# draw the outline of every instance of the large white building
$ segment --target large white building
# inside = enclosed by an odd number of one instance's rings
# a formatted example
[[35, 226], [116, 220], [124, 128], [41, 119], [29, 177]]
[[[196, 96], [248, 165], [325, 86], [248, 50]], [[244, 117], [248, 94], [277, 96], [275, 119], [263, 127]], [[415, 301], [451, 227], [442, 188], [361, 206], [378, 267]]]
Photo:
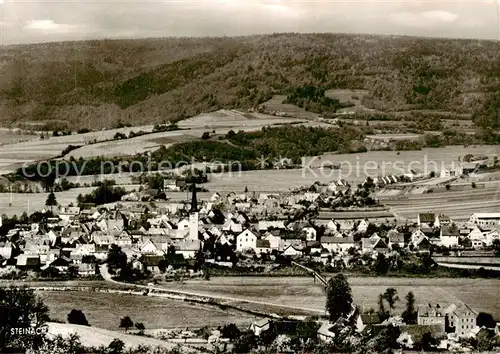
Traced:
[[473, 213], [470, 218], [470, 222], [473, 223], [481, 228], [481, 229], [486, 230], [491, 230], [495, 228], [496, 226], [500, 224], [500, 213]]

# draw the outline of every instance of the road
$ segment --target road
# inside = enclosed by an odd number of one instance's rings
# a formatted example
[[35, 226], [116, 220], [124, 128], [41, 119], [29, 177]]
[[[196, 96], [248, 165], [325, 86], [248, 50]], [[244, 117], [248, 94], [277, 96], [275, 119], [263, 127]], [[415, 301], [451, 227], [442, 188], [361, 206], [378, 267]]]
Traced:
[[275, 303], [264, 301], [251, 300], [243, 298], [225, 296], [202, 293], [174, 290], [162, 287], [157, 287], [134, 284], [119, 282], [112, 279], [107, 269], [107, 264], [104, 264], [99, 267], [103, 279], [109, 282], [126, 286], [134, 286], [138, 288], [168, 292], [173, 294], [190, 296], [197, 297], [208, 298], [216, 300], [221, 300], [228, 303], [235, 302], [240, 303], [260, 305], [289, 309], [304, 312], [308, 312], [312, 314], [318, 314], [322, 315], [326, 312], [324, 310], [286, 305], [279, 303]]

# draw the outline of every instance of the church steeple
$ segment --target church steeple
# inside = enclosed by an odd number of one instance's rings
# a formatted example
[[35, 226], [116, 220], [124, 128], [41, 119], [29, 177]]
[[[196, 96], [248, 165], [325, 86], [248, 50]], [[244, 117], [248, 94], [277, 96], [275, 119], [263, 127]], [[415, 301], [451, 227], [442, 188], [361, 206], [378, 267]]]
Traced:
[[194, 181], [192, 184], [192, 194], [191, 207], [190, 212], [193, 213], [198, 212], [197, 198], [196, 189], [196, 185]]

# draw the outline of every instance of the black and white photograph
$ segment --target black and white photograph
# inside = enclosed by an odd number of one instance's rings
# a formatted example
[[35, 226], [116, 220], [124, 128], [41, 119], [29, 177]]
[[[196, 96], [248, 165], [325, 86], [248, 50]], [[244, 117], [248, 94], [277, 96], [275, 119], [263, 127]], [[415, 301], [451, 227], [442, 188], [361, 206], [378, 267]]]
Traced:
[[325, 354], [500, 353], [500, 0], [0, 0], [0, 354]]

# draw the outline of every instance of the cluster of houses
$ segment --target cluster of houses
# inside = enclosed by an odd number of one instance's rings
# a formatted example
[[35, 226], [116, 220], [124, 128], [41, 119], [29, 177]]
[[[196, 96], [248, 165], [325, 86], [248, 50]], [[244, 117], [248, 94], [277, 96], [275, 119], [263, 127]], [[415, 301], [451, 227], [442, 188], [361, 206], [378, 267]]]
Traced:
[[79, 275], [95, 275], [95, 263], [106, 259], [110, 246], [116, 244], [125, 252], [129, 260], [142, 259], [144, 266], [157, 271], [159, 261], [175, 250], [176, 262], [186, 265], [200, 253], [206, 261], [225, 266], [233, 266], [237, 260], [236, 254], [250, 252], [258, 256], [269, 254], [297, 257], [309, 256], [319, 263], [332, 262], [332, 256], [345, 255], [354, 250], [363, 253], [386, 253], [396, 248], [405, 248], [411, 251], [422, 252], [428, 251], [432, 245], [454, 247], [467, 239], [474, 248], [489, 246], [499, 239], [500, 213], [474, 213], [468, 222], [454, 223], [447, 216], [431, 213], [422, 213], [418, 215], [416, 224], [407, 227], [405, 233], [401, 232], [401, 226], [386, 219], [383, 223], [391, 229], [380, 235], [370, 230], [371, 222], [367, 219], [348, 219], [326, 220], [318, 219], [318, 201], [322, 198], [337, 198], [351, 188], [347, 182], [339, 180], [326, 186], [315, 184], [305, 192], [288, 194], [269, 193], [251, 194], [247, 192], [239, 195], [232, 192], [224, 197], [215, 192], [205, 203], [198, 204], [196, 189], [194, 185], [190, 204], [167, 202], [158, 207], [151, 203], [135, 203], [130, 207], [98, 208], [61, 207], [53, 216], [40, 223], [20, 224], [10, 230], [0, 245], [0, 265], [16, 267], [20, 269], [43, 269], [54, 268], [64, 273], [72, 266], [76, 267]]

